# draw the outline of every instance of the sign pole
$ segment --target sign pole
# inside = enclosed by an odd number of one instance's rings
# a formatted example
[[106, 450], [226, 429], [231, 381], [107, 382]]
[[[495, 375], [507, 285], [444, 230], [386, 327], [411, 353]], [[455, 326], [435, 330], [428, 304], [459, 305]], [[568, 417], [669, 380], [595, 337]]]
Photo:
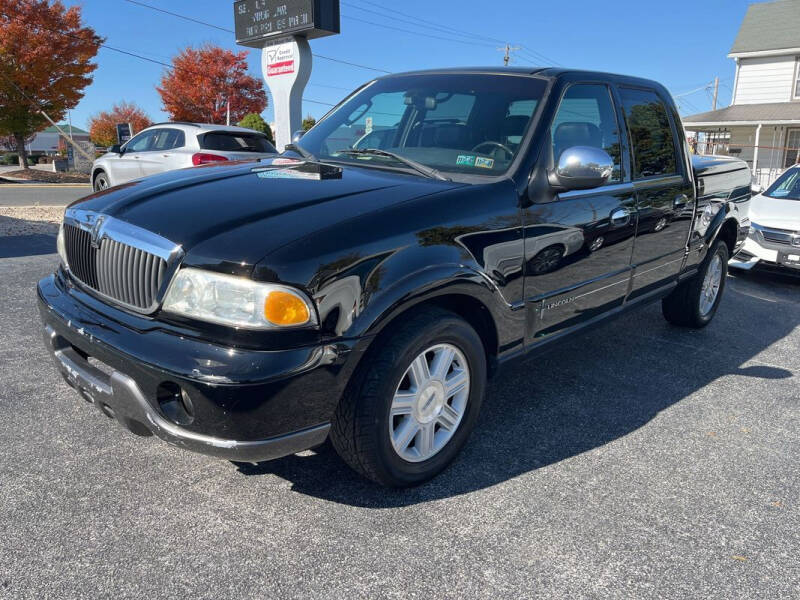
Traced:
[[340, 13], [339, 0], [235, 0], [234, 5], [234, 17], [236, 41], [240, 45], [262, 49], [262, 71], [267, 86], [271, 91], [276, 122], [275, 133], [276, 147], [281, 152], [291, 141], [294, 132], [302, 128], [302, 98], [304, 89], [310, 77], [312, 66], [312, 54], [308, 40], [338, 34], [340, 30]]
[[293, 133], [302, 127], [302, 101], [303, 93], [311, 74], [313, 58], [308, 40], [302, 37], [293, 36], [277, 43], [265, 46], [262, 51], [262, 68], [265, 81], [272, 95], [275, 118], [275, 134], [276, 148], [281, 152], [291, 141]]

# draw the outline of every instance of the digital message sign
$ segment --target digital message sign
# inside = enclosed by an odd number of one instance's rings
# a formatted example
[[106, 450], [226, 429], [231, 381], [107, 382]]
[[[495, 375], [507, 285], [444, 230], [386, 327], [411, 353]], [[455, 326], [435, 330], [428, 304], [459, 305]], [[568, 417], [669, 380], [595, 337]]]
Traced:
[[311, 39], [340, 33], [339, 0], [239, 0], [234, 3], [234, 12], [235, 32], [237, 44], [253, 47], [263, 47], [273, 40], [289, 36], [299, 36]]

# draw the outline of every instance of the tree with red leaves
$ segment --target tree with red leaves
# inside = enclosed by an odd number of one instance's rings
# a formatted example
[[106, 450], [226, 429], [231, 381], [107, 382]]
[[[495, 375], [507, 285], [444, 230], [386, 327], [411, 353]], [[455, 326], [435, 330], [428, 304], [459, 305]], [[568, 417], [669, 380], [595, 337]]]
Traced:
[[134, 134], [152, 125], [152, 121], [146, 113], [135, 104], [123, 101], [113, 105], [110, 111], [102, 111], [89, 119], [89, 129], [90, 139], [98, 146], [109, 147], [117, 143], [116, 124], [130, 123], [132, 129], [131, 133]]
[[45, 111], [55, 122], [61, 120], [68, 109], [75, 107], [83, 96], [83, 89], [93, 81], [91, 75], [98, 65], [91, 63], [104, 39], [95, 34], [94, 30], [82, 24], [80, 6], [73, 6], [67, 9], [60, 0], [0, 0], [0, 136], [13, 136], [21, 167], [28, 168], [25, 140], [49, 124], [39, 110]]
[[165, 110], [173, 120], [222, 124], [226, 122], [229, 101], [231, 123], [237, 122], [249, 113], [260, 113], [267, 107], [267, 98], [261, 80], [247, 74], [246, 51], [235, 53], [213, 45], [207, 44], [198, 49], [189, 47], [180, 52], [173, 60], [173, 69], [162, 77], [161, 84], [157, 89], [161, 96]]

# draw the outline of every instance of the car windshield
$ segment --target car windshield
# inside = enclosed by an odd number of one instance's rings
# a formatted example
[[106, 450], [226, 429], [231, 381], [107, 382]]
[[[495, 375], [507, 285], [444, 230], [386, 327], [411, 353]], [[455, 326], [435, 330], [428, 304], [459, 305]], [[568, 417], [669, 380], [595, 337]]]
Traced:
[[439, 173], [497, 176], [506, 172], [520, 150], [526, 132], [546, 87], [546, 81], [538, 77], [481, 74], [428, 74], [390, 77], [376, 80], [338, 106], [303, 137], [298, 145], [320, 159], [384, 168], [396, 168], [424, 174], [401, 161], [400, 157], [428, 167]]
[[786, 170], [762, 195], [777, 199], [800, 200], [800, 166]]

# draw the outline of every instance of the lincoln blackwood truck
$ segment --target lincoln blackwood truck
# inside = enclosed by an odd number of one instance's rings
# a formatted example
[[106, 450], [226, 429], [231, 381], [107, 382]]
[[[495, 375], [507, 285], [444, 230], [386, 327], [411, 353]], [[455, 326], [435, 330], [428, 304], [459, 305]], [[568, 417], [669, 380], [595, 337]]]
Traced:
[[728, 261], [749, 234], [750, 172], [743, 161], [714, 157], [692, 163], [677, 110], [666, 88], [652, 81], [616, 75], [559, 69], [459, 69], [408, 73], [380, 78], [357, 89], [279, 157], [206, 165], [140, 179], [101, 191], [68, 206], [58, 238], [61, 266], [37, 285], [45, 338], [63, 378], [89, 402], [136, 434], [157, 436], [176, 446], [235, 461], [259, 462], [331, 442], [343, 459], [358, 472], [386, 486], [410, 486], [431, 478], [455, 458], [476, 423], [488, 379], [502, 362], [548, 350], [552, 343], [648, 302], [660, 300], [668, 322], [697, 329], [712, 321], [724, 290]]

